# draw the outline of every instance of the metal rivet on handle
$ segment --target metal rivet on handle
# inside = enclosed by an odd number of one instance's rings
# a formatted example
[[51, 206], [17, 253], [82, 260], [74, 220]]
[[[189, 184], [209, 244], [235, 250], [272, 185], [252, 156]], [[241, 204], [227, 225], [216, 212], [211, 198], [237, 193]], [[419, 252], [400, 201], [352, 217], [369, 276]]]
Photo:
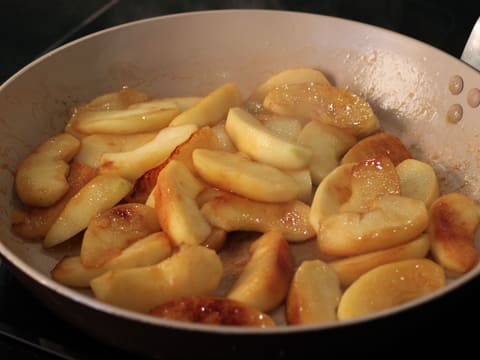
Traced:
[[459, 104], [455, 104], [451, 106], [450, 107], [447, 113], [447, 121], [451, 123], [457, 123], [462, 119], [463, 115], [463, 109], [461, 105]]
[[460, 76], [459, 75], [455, 75], [450, 78], [448, 87], [451, 94], [456, 95], [460, 94], [462, 92], [463, 88], [463, 78]]
[[478, 107], [480, 104], [480, 89], [476, 88], [471, 88], [473, 89], [470, 89], [467, 95], [467, 101], [468, 105], [474, 108]]

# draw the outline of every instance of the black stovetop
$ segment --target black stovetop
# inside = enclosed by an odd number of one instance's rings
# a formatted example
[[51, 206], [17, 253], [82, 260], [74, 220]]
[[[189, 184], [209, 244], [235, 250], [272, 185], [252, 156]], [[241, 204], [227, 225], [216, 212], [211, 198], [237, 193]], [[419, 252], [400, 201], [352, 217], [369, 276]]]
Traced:
[[[36, 1], [22, 0], [0, 0], [0, 83], [40, 55], [60, 45], [82, 36], [108, 27], [143, 18], [187, 11], [227, 8], [260, 8], [302, 11], [353, 19], [390, 29], [418, 39], [459, 57], [474, 23], [480, 14], [480, 1], [378, 0], [365, 1], [342, 0], [305, 1], [299, 0], [256, 0], [200, 1], [152, 0], [148, 1], [118, 0], [93, 0], [73, 1], [51, 0]], [[3, 264], [0, 268], [0, 354], [18, 358], [41, 359], [61, 358], [74, 359], [111, 358], [124, 354], [97, 341], [61, 320], [35, 300], [18, 282]], [[439, 348], [455, 347], [469, 345], [462, 339], [469, 334], [471, 324], [477, 327], [480, 322], [480, 278], [425, 307], [408, 312], [396, 323], [392, 323], [392, 332], [379, 338], [372, 338], [372, 350], [389, 348], [394, 351], [409, 348], [409, 344], [425, 345], [424, 349], [431, 351]], [[435, 341], [427, 340], [432, 334]]]

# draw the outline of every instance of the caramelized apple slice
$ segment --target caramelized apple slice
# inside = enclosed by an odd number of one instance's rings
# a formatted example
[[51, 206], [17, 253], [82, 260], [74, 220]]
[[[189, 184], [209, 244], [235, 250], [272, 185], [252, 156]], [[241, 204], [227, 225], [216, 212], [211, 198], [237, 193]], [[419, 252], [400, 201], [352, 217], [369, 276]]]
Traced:
[[335, 272], [327, 264], [320, 260], [310, 260], [303, 262], [296, 271], [291, 284], [286, 304], [286, 320], [289, 325], [296, 325], [322, 323], [336, 321], [336, 310], [341, 294], [340, 286], [338, 278]]
[[255, 201], [232, 194], [225, 193], [225, 194], [214, 197], [203, 205], [201, 209], [202, 213], [209, 223], [228, 232], [240, 230], [245, 231], [252, 231], [265, 232], [275, 230], [283, 234], [286, 239], [293, 242], [303, 241], [313, 237], [315, 234], [313, 229], [308, 222], [308, 216], [310, 209], [307, 205], [299, 201], [294, 201], [283, 203], [268, 203]]
[[413, 300], [432, 293], [445, 285], [445, 273], [441, 266], [430, 260], [426, 259], [411, 259], [382, 265], [366, 273], [357, 279], [344, 293], [340, 300], [338, 311], [338, 319], [345, 320], [356, 318], [384, 310]]
[[286, 297], [292, 277], [294, 272], [292, 255], [287, 242], [281, 233], [277, 231], [271, 231], [264, 234], [251, 245], [250, 250], [251, 256], [241, 274], [228, 293], [226, 297], [254, 307], [263, 312], [269, 312], [279, 305]]
[[329, 264], [337, 274], [342, 286], [347, 287], [363, 274], [376, 267], [385, 264], [398, 261], [417, 258], [424, 258], [428, 253], [430, 249], [430, 242], [427, 235], [424, 234], [414, 240], [402, 245], [361, 255], [349, 257], [331, 262]]
[[427, 163], [414, 159], [406, 159], [396, 166], [396, 170], [400, 180], [401, 195], [408, 197], [421, 200], [425, 203], [426, 207], [429, 208], [433, 202], [439, 197], [439, 187], [436, 175], [434, 169]]
[[396, 166], [397, 165], [404, 160], [411, 158], [411, 154], [399, 138], [393, 135], [385, 133], [379, 133], [367, 137], [361, 140], [352, 147], [344, 156], [341, 161], [342, 164], [353, 162], [354, 163], [373, 158], [376, 158], [380, 156], [388, 156]]
[[83, 265], [87, 268], [96, 268], [100, 267], [113, 258], [119, 255], [122, 251], [133, 243], [151, 233], [160, 231], [160, 227], [155, 210], [145, 205], [141, 204], [130, 203], [118, 205], [96, 215], [89, 223], [83, 237], [80, 256]]
[[470, 270], [478, 261], [478, 252], [474, 243], [474, 234], [479, 222], [478, 206], [471, 200], [462, 194], [456, 193], [452, 193], [440, 197], [433, 203], [430, 209], [430, 225], [428, 231], [432, 247], [432, 253], [435, 259], [445, 268], [457, 273], [464, 273]]
[[193, 296], [180, 298], [158, 306], [151, 310], [150, 314], [158, 317], [175, 320], [213, 325], [242, 326], [249, 326], [262, 328], [275, 326], [273, 319], [267, 314], [260, 312], [255, 308], [240, 302], [225, 298], [206, 296]]
[[264, 107], [277, 114], [284, 116], [290, 116], [302, 119], [315, 120], [325, 124], [337, 127], [355, 136], [363, 137], [379, 129], [379, 122], [368, 102], [351, 92], [347, 90], [325, 84], [315, 83], [303, 83], [278, 87], [270, 91], [266, 96], [263, 103]]
[[362, 254], [395, 246], [405, 243], [419, 236], [428, 227], [428, 213], [422, 201], [395, 195], [383, 195], [375, 200], [371, 205], [371, 209], [367, 213], [348, 212], [331, 215], [322, 221], [317, 237], [317, 244], [320, 251], [328, 255], [337, 256], [349, 256]]
[[214, 251], [202, 246], [185, 245], [175, 254], [155, 265], [129, 269], [112, 270], [92, 280], [90, 284], [96, 298], [107, 303], [128, 309], [143, 312], [147, 312], [155, 307], [181, 297], [201, 295], [209, 295], [213, 293], [221, 280], [223, 269], [221, 260]]

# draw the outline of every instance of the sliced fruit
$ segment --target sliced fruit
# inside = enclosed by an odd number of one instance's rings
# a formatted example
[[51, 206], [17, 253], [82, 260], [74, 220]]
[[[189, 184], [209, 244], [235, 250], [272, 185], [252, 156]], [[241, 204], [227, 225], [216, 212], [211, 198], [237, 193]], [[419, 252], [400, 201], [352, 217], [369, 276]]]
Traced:
[[299, 120], [291, 117], [285, 117], [279, 116], [272, 114], [268, 114], [270, 115], [258, 116], [257, 117], [266, 128], [273, 133], [280, 137], [284, 139], [292, 142], [296, 142], [299, 135], [302, 129], [303, 125]]
[[320, 260], [310, 260], [308, 261], [303, 261], [295, 273], [290, 288], [286, 304], [286, 320], [289, 325], [298, 325], [331, 322], [336, 320], [336, 310], [341, 294], [340, 286], [338, 278], [336, 274], [329, 265]]
[[439, 197], [439, 186], [435, 171], [432, 166], [424, 162], [414, 159], [406, 159], [396, 166], [396, 170], [400, 180], [401, 195], [408, 197], [421, 200], [425, 203], [426, 207], [429, 208], [433, 202]]
[[382, 265], [366, 273], [356, 280], [344, 293], [340, 300], [338, 311], [338, 318], [341, 320], [347, 320], [364, 316], [394, 307], [432, 293], [441, 288], [445, 285], [445, 273], [441, 266], [430, 260], [426, 259], [411, 259]]

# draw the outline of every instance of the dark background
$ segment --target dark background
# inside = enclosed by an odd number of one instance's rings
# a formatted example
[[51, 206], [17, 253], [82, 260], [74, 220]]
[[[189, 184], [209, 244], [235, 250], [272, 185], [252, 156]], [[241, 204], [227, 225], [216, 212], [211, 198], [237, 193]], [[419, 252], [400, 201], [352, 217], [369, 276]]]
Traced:
[[[301, 11], [329, 15], [361, 21], [396, 31], [415, 38], [439, 48], [459, 58], [469, 34], [480, 13], [480, 1], [375, 0], [367, 1], [335, 0], [314, 1], [286, 0], [172, 1], [94, 0], [74, 1], [46, 0], [42, 1], [12, 0], [0, 0], [0, 84], [37, 57], [60, 45], [90, 33], [116, 25], [144, 18], [180, 12], [227, 8], [259, 8]], [[319, 344], [319, 353], [344, 350], [357, 350], [352, 344], [363, 344], [362, 350], [383, 350], [393, 354], [404, 351], [426, 351], [430, 353], [448, 351], [460, 352], [478, 349], [478, 325], [480, 321], [480, 280], [476, 280], [458, 290], [430, 304], [393, 317], [377, 326], [361, 326], [353, 337], [337, 339], [330, 343]], [[52, 359], [57, 358], [78, 359], [109, 358], [120, 357], [125, 354], [105, 346], [60, 320], [56, 316], [39, 304], [20, 285], [3, 264], [0, 269], [0, 358]], [[286, 358], [290, 353], [280, 350], [278, 358]], [[179, 346], [189, 347], [179, 339]], [[277, 344], [279, 350], [285, 344]], [[252, 357], [257, 353], [252, 348]]]

